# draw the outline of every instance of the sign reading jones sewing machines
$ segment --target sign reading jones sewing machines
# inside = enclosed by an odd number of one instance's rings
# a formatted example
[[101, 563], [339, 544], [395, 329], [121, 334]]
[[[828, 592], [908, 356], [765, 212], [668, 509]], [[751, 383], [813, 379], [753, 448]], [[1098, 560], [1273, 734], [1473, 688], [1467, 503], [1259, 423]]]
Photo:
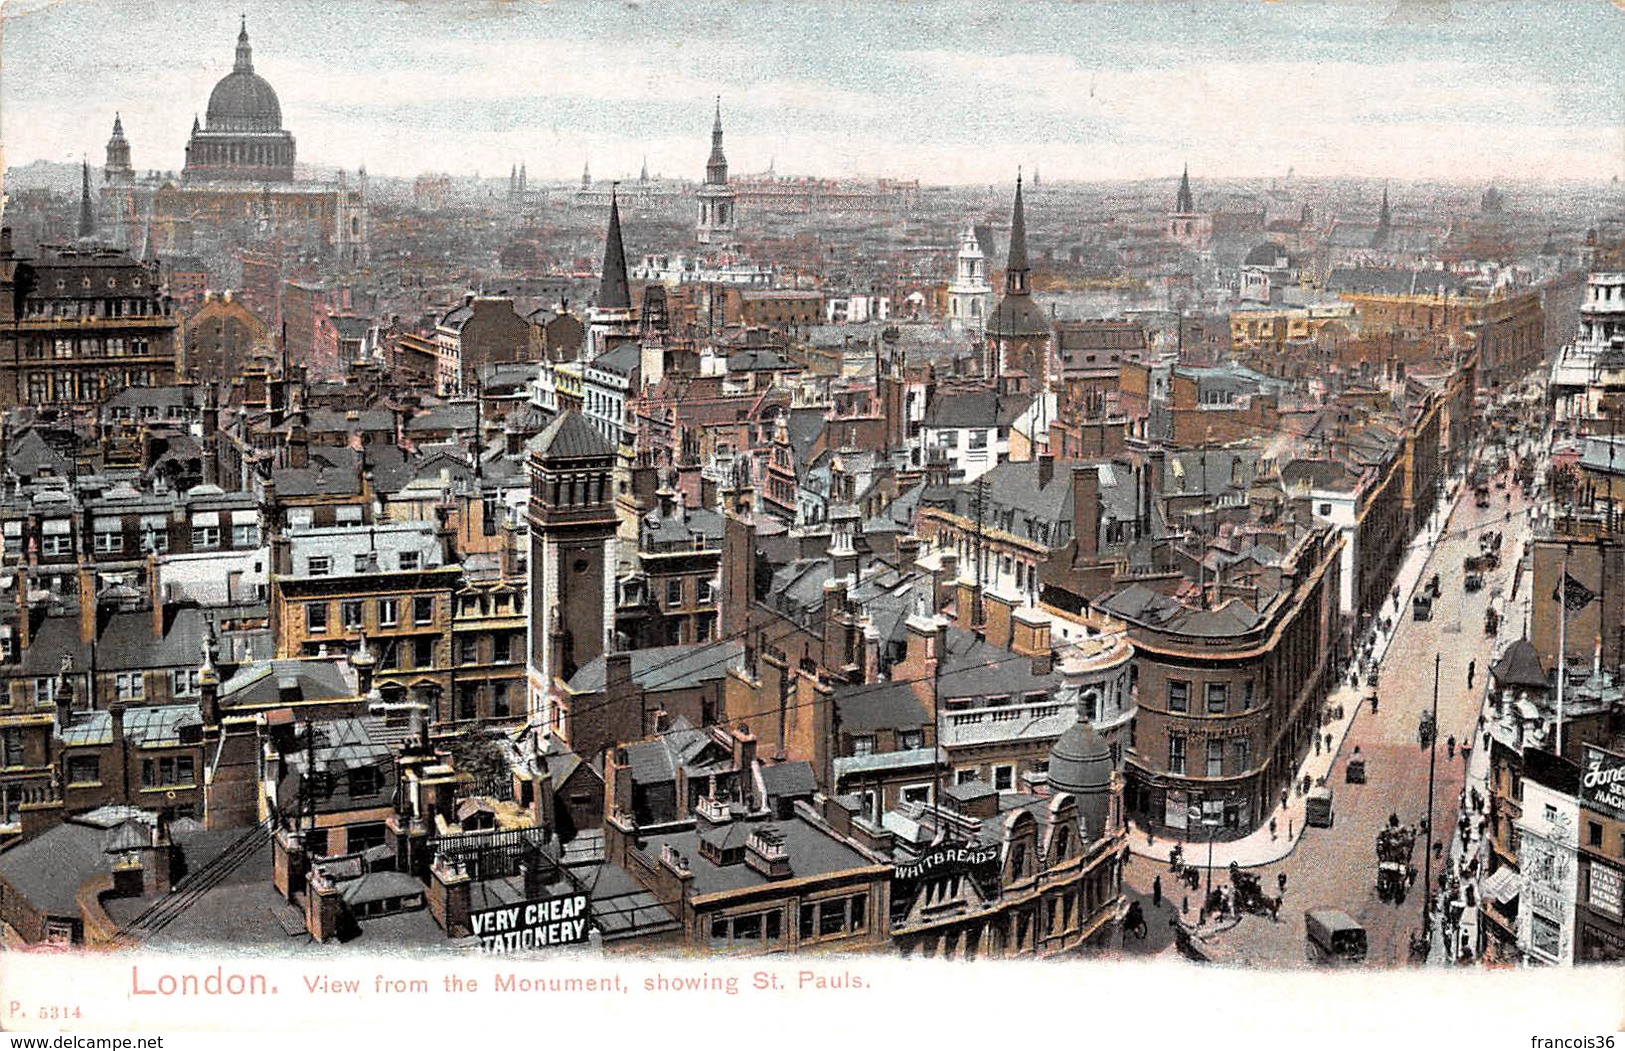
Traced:
[[1585, 751], [1586, 760], [1581, 778], [1581, 799], [1584, 806], [1620, 820], [1625, 820], [1625, 757], [1588, 745]]
[[477, 911], [470, 914], [471, 932], [480, 939], [481, 950], [486, 953], [500, 954], [554, 946], [578, 944], [588, 940], [588, 897], [584, 894], [566, 894], [539, 900]]

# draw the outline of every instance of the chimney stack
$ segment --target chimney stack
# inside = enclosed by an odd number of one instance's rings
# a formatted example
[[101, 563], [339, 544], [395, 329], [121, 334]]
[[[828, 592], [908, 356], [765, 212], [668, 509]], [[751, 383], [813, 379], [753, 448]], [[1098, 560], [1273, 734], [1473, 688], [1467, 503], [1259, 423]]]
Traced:
[[81, 566], [78, 572], [79, 612], [79, 639], [81, 643], [92, 644], [96, 641], [98, 622], [98, 612], [94, 572], [87, 566]]
[[1038, 455], [1038, 484], [1040, 488], [1048, 486], [1053, 478], [1054, 470], [1054, 455], [1046, 450]]

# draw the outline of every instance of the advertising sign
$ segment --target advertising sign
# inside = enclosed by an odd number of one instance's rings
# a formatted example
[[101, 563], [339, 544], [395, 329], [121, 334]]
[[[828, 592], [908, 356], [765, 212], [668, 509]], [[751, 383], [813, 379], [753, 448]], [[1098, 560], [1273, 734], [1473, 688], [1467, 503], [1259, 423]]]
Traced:
[[567, 894], [470, 913], [471, 932], [480, 939], [481, 952], [499, 954], [556, 946], [578, 944], [588, 941], [589, 909], [586, 894]]
[[910, 912], [918, 894], [927, 881], [957, 876], [968, 877], [986, 901], [997, 900], [1001, 890], [1001, 865], [1000, 848], [997, 844], [951, 845], [933, 847], [915, 861], [894, 864], [891, 888], [892, 909], [894, 922], [898, 922]]
[[1581, 802], [1588, 808], [1620, 820], [1625, 820], [1625, 757], [1594, 746], [1586, 746], [1585, 761], [1581, 779]]

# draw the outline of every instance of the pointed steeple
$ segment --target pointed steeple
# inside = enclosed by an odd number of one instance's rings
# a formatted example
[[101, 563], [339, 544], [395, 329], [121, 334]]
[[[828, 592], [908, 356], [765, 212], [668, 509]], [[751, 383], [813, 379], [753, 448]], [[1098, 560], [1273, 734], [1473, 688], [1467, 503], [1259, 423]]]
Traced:
[[1385, 185], [1383, 193], [1377, 225], [1372, 238], [1372, 247], [1380, 247], [1384, 246], [1391, 232], [1391, 215], [1388, 192]]
[[581, 190], [589, 189], [591, 185], [590, 164], [590, 160], [584, 159], [584, 163], [581, 181]]
[[82, 185], [80, 207], [78, 223], [78, 237], [83, 238], [89, 238], [95, 235], [95, 219], [90, 197], [90, 176], [87, 162], [82, 161]]
[[612, 195], [608, 229], [604, 254], [600, 289], [596, 306], [601, 310], [612, 309], [630, 310], [631, 305], [625, 252], [622, 237], [617, 195], [616, 184], [612, 184]]
[[645, 183], [649, 181], [649, 177], [646, 154], [643, 159], [639, 177], [640, 181]]
[[237, 43], [234, 69], [235, 73], [253, 73], [252, 53], [246, 28], [246, 15], [243, 15]]
[[1175, 214], [1191, 214], [1195, 212], [1194, 200], [1189, 181], [1188, 172], [1188, 164], [1183, 171], [1179, 188], [1176, 195]]
[[521, 162], [519, 166], [518, 177], [518, 190], [521, 195], [525, 194], [527, 187], [527, 176], [525, 163]]
[[1013, 209], [1010, 240], [1006, 271], [1006, 295], [1024, 295], [1028, 293], [1027, 283], [1029, 270], [1026, 239], [1021, 175], [1019, 170]]
[[113, 127], [112, 136], [112, 140], [120, 140], [124, 139], [124, 131], [122, 127], [121, 114], [115, 111], [115, 122]]
[[727, 162], [723, 150], [723, 131], [720, 113], [720, 97], [718, 95], [712, 132], [712, 150], [707, 164], [706, 183], [713, 185], [722, 185], [727, 182], [728, 174]]

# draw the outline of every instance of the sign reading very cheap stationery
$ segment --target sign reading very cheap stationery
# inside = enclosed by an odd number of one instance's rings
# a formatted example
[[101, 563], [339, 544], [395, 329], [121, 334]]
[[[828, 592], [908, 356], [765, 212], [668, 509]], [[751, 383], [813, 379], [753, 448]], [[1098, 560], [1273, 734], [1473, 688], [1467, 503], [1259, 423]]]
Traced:
[[1625, 820], [1625, 757], [1594, 746], [1587, 746], [1585, 766], [1581, 778], [1581, 799], [1584, 806], [1620, 820]]

